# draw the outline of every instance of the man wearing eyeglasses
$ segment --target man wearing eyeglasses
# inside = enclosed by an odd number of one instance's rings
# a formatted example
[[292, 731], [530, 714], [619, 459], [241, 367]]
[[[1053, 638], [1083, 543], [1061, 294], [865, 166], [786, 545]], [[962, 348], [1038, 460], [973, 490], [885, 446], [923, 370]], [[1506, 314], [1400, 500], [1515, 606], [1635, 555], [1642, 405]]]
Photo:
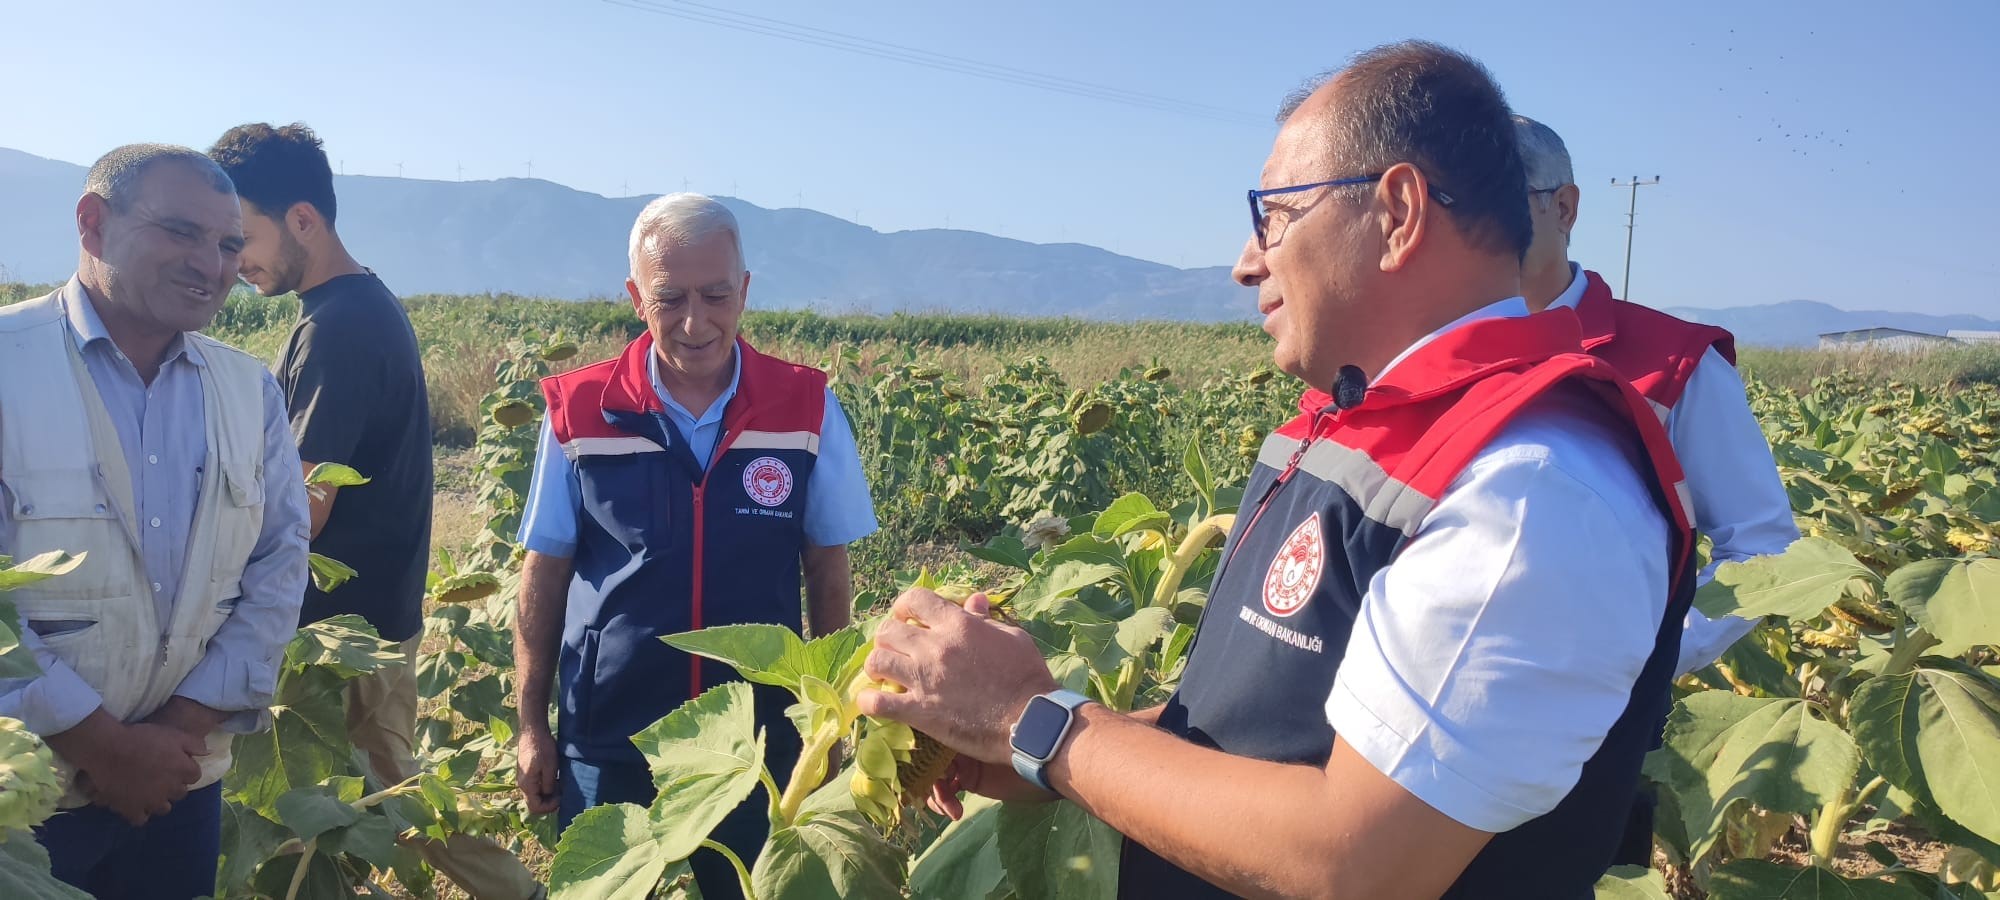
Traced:
[[[1517, 134], [1527, 172], [1534, 237], [1523, 266], [1523, 290], [1531, 309], [1573, 309], [1583, 323], [1585, 349], [1617, 367], [1660, 413], [1686, 476], [1696, 528], [1712, 540], [1711, 563], [1698, 574], [1697, 583], [1707, 583], [1720, 563], [1780, 553], [1799, 538], [1788, 497], [1775, 467], [1769, 444], [1748, 405], [1743, 382], [1734, 367], [1733, 337], [1722, 328], [1690, 322], [1616, 298], [1602, 277], [1568, 259], [1569, 236], [1577, 220], [1580, 194], [1562, 137], [1541, 122], [1515, 114]], [[1692, 608], [1687, 611], [1676, 676], [1710, 664], [1752, 629], [1754, 622], [1736, 617], [1710, 620]], [[1651, 857], [1651, 797], [1644, 797], [1619, 862], [1646, 866]]]
[[959, 789], [1026, 804], [1060, 794], [1126, 836], [1118, 877], [1122, 896], [1589, 897], [1615, 850], [1631, 809], [1643, 757], [1662, 721], [1692, 583], [1691, 534], [1666, 433], [1642, 397], [1607, 364], [1582, 352], [1580, 322], [1570, 311], [1531, 315], [1520, 293], [1520, 266], [1531, 240], [1524, 173], [1505, 100], [1478, 62], [1431, 43], [1407, 42], [1367, 51], [1334, 77], [1293, 96], [1252, 204], [1253, 234], [1235, 268], [1236, 280], [1256, 288], [1278, 366], [1307, 384], [1299, 416], [1267, 440], [1213, 580], [1208, 606], [1178, 689], [1163, 707], [1125, 715], [1058, 688], [1029, 635], [981, 616], [982, 596], [961, 609], [923, 590], [906, 593], [880, 627], [865, 670], [906, 690], [860, 694], [862, 711], [907, 722], [962, 752], [931, 803], [956, 815]]

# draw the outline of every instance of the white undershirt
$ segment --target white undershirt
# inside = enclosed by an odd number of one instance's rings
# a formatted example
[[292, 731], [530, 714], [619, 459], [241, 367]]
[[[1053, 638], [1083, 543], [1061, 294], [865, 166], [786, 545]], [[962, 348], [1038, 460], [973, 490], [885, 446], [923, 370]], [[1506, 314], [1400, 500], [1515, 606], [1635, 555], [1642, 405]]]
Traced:
[[1325, 710], [1334, 731], [1382, 772], [1434, 808], [1471, 828], [1504, 832], [1550, 811], [1567, 793], [1627, 705], [1633, 684], [1648, 658], [1667, 599], [1669, 531], [1621, 429], [1561, 406], [1541, 403], [1521, 412], [1447, 489], [1394, 562], [1373, 576]]
[[[1337, 735], [1399, 785], [1456, 821], [1490, 833], [1510, 830], [1555, 808], [1630, 701], [1631, 688], [1651, 652], [1668, 593], [1669, 526], [1653, 500], [1645, 468], [1622, 429], [1558, 405], [1539, 404], [1521, 412], [1449, 486], [1396, 559], [1373, 576], [1324, 711]], [[1797, 535], [1766, 441], [1748, 409], [1736, 371], [1711, 349], [1696, 369], [1667, 426], [1687, 473], [1698, 525], [1715, 541], [1717, 561], [1780, 551]], [[1734, 618], [1713, 623], [1690, 611], [1680, 668], [1704, 664], [1750, 627]], [[1491, 305], [1427, 337], [1416, 347], [1472, 320], [1527, 312], [1516, 298]], [[1574, 306], [1583, 291], [1581, 271], [1554, 305]]]
[[[1695, 528], [1713, 541], [1712, 562], [1700, 572], [1699, 581], [1706, 584], [1721, 561], [1740, 561], [1762, 555], [1780, 553], [1800, 537], [1787, 494], [1776, 470], [1769, 443], [1748, 405], [1744, 385], [1736, 369], [1711, 346], [1697, 365], [1667, 421], [1670, 439], [1683, 468], [1693, 503]], [[1712, 621], [1691, 608], [1687, 616], [1677, 675], [1708, 665], [1753, 628], [1754, 623], [1734, 616]], [[1576, 308], [1587, 283], [1580, 266], [1572, 261], [1572, 283], [1549, 306]]]

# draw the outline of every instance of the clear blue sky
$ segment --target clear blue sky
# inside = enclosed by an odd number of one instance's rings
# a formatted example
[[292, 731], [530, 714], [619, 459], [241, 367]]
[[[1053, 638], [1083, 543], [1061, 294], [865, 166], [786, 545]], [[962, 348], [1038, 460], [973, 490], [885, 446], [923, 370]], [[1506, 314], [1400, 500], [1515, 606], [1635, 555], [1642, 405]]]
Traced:
[[1623, 265], [1627, 192], [1608, 187], [1613, 177], [1662, 175], [1663, 184], [1640, 189], [1632, 296], [1659, 305], [1726, 306], [1808, 297], [1847, 307], [2000, 315], [2000, 180], [1994, 172], [2000, 133], [2000, 3], [1702, 2], [1673, 4], [1376, 2], [1158, 3], [1135, 0], [1026, 0], [989, 4], [769, 0], [730, 7], [770, 18], [1240, 112], [1236, 123], [1156, 112], [846, 53], [592, 0], [272, 3], [44, 2], [0, 0], [9, 58], [0, 86], [0, 145], [85, 165], [114, 144], [155, 139], [204, 147], [229, 126], [254, 119], [312, 124], [347, 173], [442, 179], [533, 175], [604, 195], [694, 188], [772, 206], [806, 205], [886, 231], [950, 225], [1039, 242], [1077, 241], [1184, 267], [1232, 262], [1248, 228], [1242, 191], [1253, 185], [1273, 133], [1270, 111], [1299, 80], [1377, 42], [1423, 36], [1472, 52], [1496, 73], [1516, 109], [1546, 121], [1566, 137], [1585, 196], [1572, 256], [1617, 282]]

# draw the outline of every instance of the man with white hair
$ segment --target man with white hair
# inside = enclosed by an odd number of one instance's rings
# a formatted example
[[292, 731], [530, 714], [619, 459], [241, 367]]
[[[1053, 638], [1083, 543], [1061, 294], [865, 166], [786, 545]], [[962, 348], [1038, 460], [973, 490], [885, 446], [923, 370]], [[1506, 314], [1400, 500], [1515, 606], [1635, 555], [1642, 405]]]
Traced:
[[[824, 635], [847, 625], [852, 605], [848, 544], [875, 531], [876, 521], [854, 438], [822, 371], [757, 353], [738, 333], [750, 279], [734, 214], [712, 198], [691, 193], [658, 197], [641, 212], [631, 233], [628, 294], [646, 329], [620, 356], [543, 380], [547, 412], [520, 537], [527, 548], [515, 634], [521, 722], [520, 787], [534, 813], [556, 812], [562, 828], [583, 810], [604, 803], [650, 803], [656, 792], [647, 764], [630, 738], [705, 690], [737, 677], [731, 667], [668, 647], [660, 636], [725, 624], [771, 623]], [[754, 709], [772, 771], [789, 771], [800, 751], [800, 738], [783, 711], [794, 702], [785, 689], [758, 685]], [[766, 834], [768, 799], [746, 801], [714, 834], [750, 865]], [[703, 849], [690, 861], [705, 897], [732, 896], [739, 882], [725, 857]], [[561, 735], [552, 734], [548, 715], [551, 681], [559, 681]]]
[[[1605, 280], [1568, 259], [1569, 235], [1577, 220], [1579, 193], [1564, 142], [1551, 128], [1526, 116], [1513, 116], [1527, 173], [1534, 236], [1523, 265], [1522, 289], [1531, 309], [1573, 308], [1584, 325], [1584, 349], [1616, 367], [1647, 398], [1662, 418], [1685, 473], [1697, 531], [1712, 539], [1711, 561], [1696, 577], [1706, 584], [1720, 563], [1780, 553], [1799, 537], [1787, 493], [1776, 471], [1770, 446], [1748, 405], [1743, 383], [1734, 366], [1734, 339], [1725, 329], [1687, 321], [1613, 296]], [[1686, 614], [1675, 677], [1711, 664], [1753, 628], [1754, 622], [1730, 615], [1713, 621], [1691, 606]], [[1642, 795], [1618, 862], [1645, 866], [1651, 860], [1652, 796]]]

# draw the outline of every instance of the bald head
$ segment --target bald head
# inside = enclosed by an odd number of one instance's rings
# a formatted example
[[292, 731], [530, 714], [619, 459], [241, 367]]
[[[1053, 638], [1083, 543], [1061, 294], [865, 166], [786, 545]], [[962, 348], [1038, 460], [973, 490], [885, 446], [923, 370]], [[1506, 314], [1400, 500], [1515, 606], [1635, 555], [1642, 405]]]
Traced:
[[1343, 176], [1380, 172], [1400, 162], [1414, 165], [1450, 198], [1449, 216], [1474, 247], [1524, 257], [1533, 235], [1526, 200], [1526, 176], [1510, 110], [1498, 85], [1479, 61], [1430, 41], [1407, 41], [1374, 48], [1357, 55], [1346, 68], [1315, 77], [1286, 98], [1277, 117], [1288, 129], [1304, 129], [1303, 139], [1322, 146], [1330, 172]]

